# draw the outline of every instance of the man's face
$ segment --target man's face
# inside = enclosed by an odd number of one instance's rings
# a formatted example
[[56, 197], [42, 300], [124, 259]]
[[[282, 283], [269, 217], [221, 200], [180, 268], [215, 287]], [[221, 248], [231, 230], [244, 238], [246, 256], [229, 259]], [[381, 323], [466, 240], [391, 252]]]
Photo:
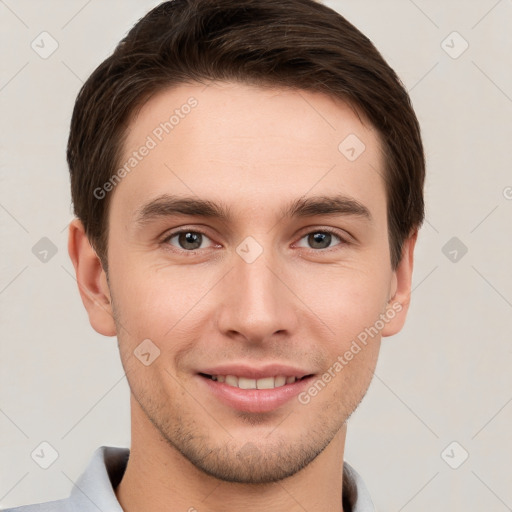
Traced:
[[[207, 87], [187, 84], [161, 93], [149, 101], [131, 122], [121, 166], [144, 144], [151, 147], [111, 193], [108, 248], [109, 284], [121, 356], [134, 400], [134, 410], [158, 435], [204, 472], [227, 481], [267, 482], [290, 476], [310, 462], [332, 441], [367, 391], [380, 347], [380, 334], [374, 335], [342, 369], [332, 369], [362, 331], [372, 326], [393, 302], [388, 302], [396, 289], [396, 275], [390, 264], [382, 154], [376, 132], [362, 123], [345, 104], [318, 93], [214, 83]], [[170, 197], [208, 202], [225, 208], [226, 217], [175, 212]], [[289, 208], [320, 199], [343, 199], [332, 212], [303, 205], [294, 216]], [[365, 144], [365, 149], [354, 161], [354, 152], [339, 143], [352, 134]], [[315, 394], [307, 390], [330, 369], [332, 379]], [[179, 114], [168, 134], [160, 126], [178, 109]], [[191, 96], [198, 102], [192, 108], [182, 108]], [[303, 379], [283, 385], [283, 376]], [[277, 387], [265, 390], [239, 389], [243, 387]]]

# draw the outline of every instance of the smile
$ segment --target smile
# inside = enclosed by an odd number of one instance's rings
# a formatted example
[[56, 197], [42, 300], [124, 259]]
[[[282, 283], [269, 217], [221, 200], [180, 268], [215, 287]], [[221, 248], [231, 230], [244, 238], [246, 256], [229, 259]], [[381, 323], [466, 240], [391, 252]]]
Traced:
[[[305, 374], [298, 370], [296, 375], [290, 375], [291, 371], [286, 369], [287, 375], [280, 374], [278, 370], [274, 375], [268, 371], [244, 371], [240, 368], [240, 373], [245, 373], [245, 376], [231, 373], [222, 374], [217, 372], [208, 373], [200, 371], [197, 375], [206, 394], [211, 396], [214, 400], [218, 400], [231, 409], [248, 412], [257, 413], [271, 412], [283, 406], [292, 401], [288, 406], [293, 406], [292, 399], [309, 386], [314, 374]], [[268, 375], [260, 375], [265, 372]]]
[[233, 375], [213, 375], [201, 374], [204, 376], [214, 381], [220, 382], [232, 387], [243, 389], [272, 389], [284, 386], [288, 384], [292, 384], [299, 380], [306, 377], [285, 376], [283, 375], [273, 376], [256, 379], [252, 378], [240, 377]]

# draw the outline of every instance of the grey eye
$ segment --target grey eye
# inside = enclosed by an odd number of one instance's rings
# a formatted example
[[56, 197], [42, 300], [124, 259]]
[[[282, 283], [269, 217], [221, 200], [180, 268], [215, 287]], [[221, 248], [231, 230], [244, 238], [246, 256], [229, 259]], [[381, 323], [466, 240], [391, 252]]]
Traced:
[[[200, 249], [202, 244], [205, 239], [210, 240], [202, 233], [198, 232], [189, 230], [184, 230], [186, 231], [177, 232], [171, 235], [167, 240], [170, 244], [181, 249], [189, 251]], [[177, 239], [178, 246], [170, 241], [174, 240], [173, 239]]]

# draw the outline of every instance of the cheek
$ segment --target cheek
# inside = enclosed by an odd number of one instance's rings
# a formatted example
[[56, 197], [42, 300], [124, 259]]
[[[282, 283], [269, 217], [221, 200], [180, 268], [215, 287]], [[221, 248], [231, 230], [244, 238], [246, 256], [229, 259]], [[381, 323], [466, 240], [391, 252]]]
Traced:
[[342, 274], [338, 279], [334, 278], [325, 283], [327, 291], [311, 293], [310, 298], [314, 296], [315, 308], [319, 311], [319, 315], [329, 326], [339, 340], [344, 342], [357, 336], [360, 332], [376, 323], [380, 314], [384, 312], [387, 305], [390, 276], [382, 272], [365, 272], [354, 269], [350, 269]]
[[186, 272], [178, 266], [174, 269], [150, 266], [145, 267], [139, 264], [131, 264], [126, 260], [121, 264], [117, 266], [111, 280], [113, 294], [115, 301], [117, 317], [125, 328], [124, 337], [130, 339], [130, 345], [135, 344], [146, 338], [152, 339], [159, 344], [170, 338], [175, 338], [177, 332], [186, 327], [187, 321], [200, 313], [203, 307], [201, 301], [215, 283], [215, 276], [209, 276], [207, 271], [203, 272], [194, 272], [194, 278], [190, 279], [190, 272]]
[[368, 280], [367, 285], [370, 289], [363, 286], [346, 287], [343, 291], [338, 292], [332, 299], [331, 313], [329, 320], [335, 333], [327, 349], [328, 353], [326, 362], [328, 366], [323, 375], [324, 379], [332, 379], [333, 400], [351, 408], [355, 408], [364, 395], [371, 381], [377, 362], [381, 341], [381, 325], [377, 323], [385, 308], [385, 296], [382, 292], [382, 288], [376, 289], [374, 282]]
[[355, 340], [351, 343], [340, 344], [337, 351], [333, 352], [324, 372], [312, 381], [310, 386], [298, 397], [300, 403], [313, 408], [314, 414], [324, 415], [329, 410], [329, 417], [348, 418], [358, 405], [365, 395], [372, 379], [376, 364], [381, 340], [378, 337], [365, 344]]

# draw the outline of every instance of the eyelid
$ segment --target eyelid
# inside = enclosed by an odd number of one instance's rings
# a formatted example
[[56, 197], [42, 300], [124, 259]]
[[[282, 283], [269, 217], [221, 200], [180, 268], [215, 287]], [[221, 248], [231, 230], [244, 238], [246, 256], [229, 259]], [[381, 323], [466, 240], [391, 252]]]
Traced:
[[[203, 230], [199, 228], [194, 227], [190, 227], [184, 226], [186, 227], [175, 228], [177, 229], [169, 231], [165, 234], [164, 234], [161, 240], [161, 243], [168, 244], [169, 240], [177, 235], [184, 233], [190, 232], [194, 233], [198, 233], [202, 235], [207, 238], [215, 245], [211, 237]], [[170, 246], [180, 251], [192, 253], [196, 251], [203, 250], [205, 249], [199, 249], [191, 250], [187, 251], [178, 247]]]
[[306, 231], [301, 234], [298, 240], [299, 242], [305, 237], [310, 234], [317, 233], [328, 233], [333, 235], [339, 238], [340, 243], [335, 245], [335, 246], [324, 249], [316, 249], [305, 247], [302, 248], [315, 252], [326, 252], [334, 249], [338, 246], [348, 245], [348, 244], [352, 243], [352, 238], [349, 234], [344, 231], [341, 233], [339, 229], [328, 227], [309, 227]]
[[[342, 232], [338, 229], [330, 227], [311, 227], [305, 228], [308, 231], [302, 231], [302, 233], [298, 239], [299, 242], [308, 235], [315, 233], [329, 233], [339, 238], [340, 243], [325, 249], [317, 249], [305, 247], [300, 248], [315, 252], [325, 252], [337, 249], [335, 247], [347, 245], [353, 242], [353, 237], [348, 233], [344, 231]], [[161, 243], [171, 247], [174, 250], [184, 253], [194, 254], [198, 251], [204, 250], [209, 248], [199, 249], [187, 250], [176, 247], [168, 243], [170, 239], [180, 234], [189, 232], [198, 233], [209, 239], [215, 246], [219, 247], [220, 244], [214, 243], [212, 239], [202, 228], [182, 226], [166, 233], [162, 238]], [[297, 241], [293, 244], [296, 245]]]

